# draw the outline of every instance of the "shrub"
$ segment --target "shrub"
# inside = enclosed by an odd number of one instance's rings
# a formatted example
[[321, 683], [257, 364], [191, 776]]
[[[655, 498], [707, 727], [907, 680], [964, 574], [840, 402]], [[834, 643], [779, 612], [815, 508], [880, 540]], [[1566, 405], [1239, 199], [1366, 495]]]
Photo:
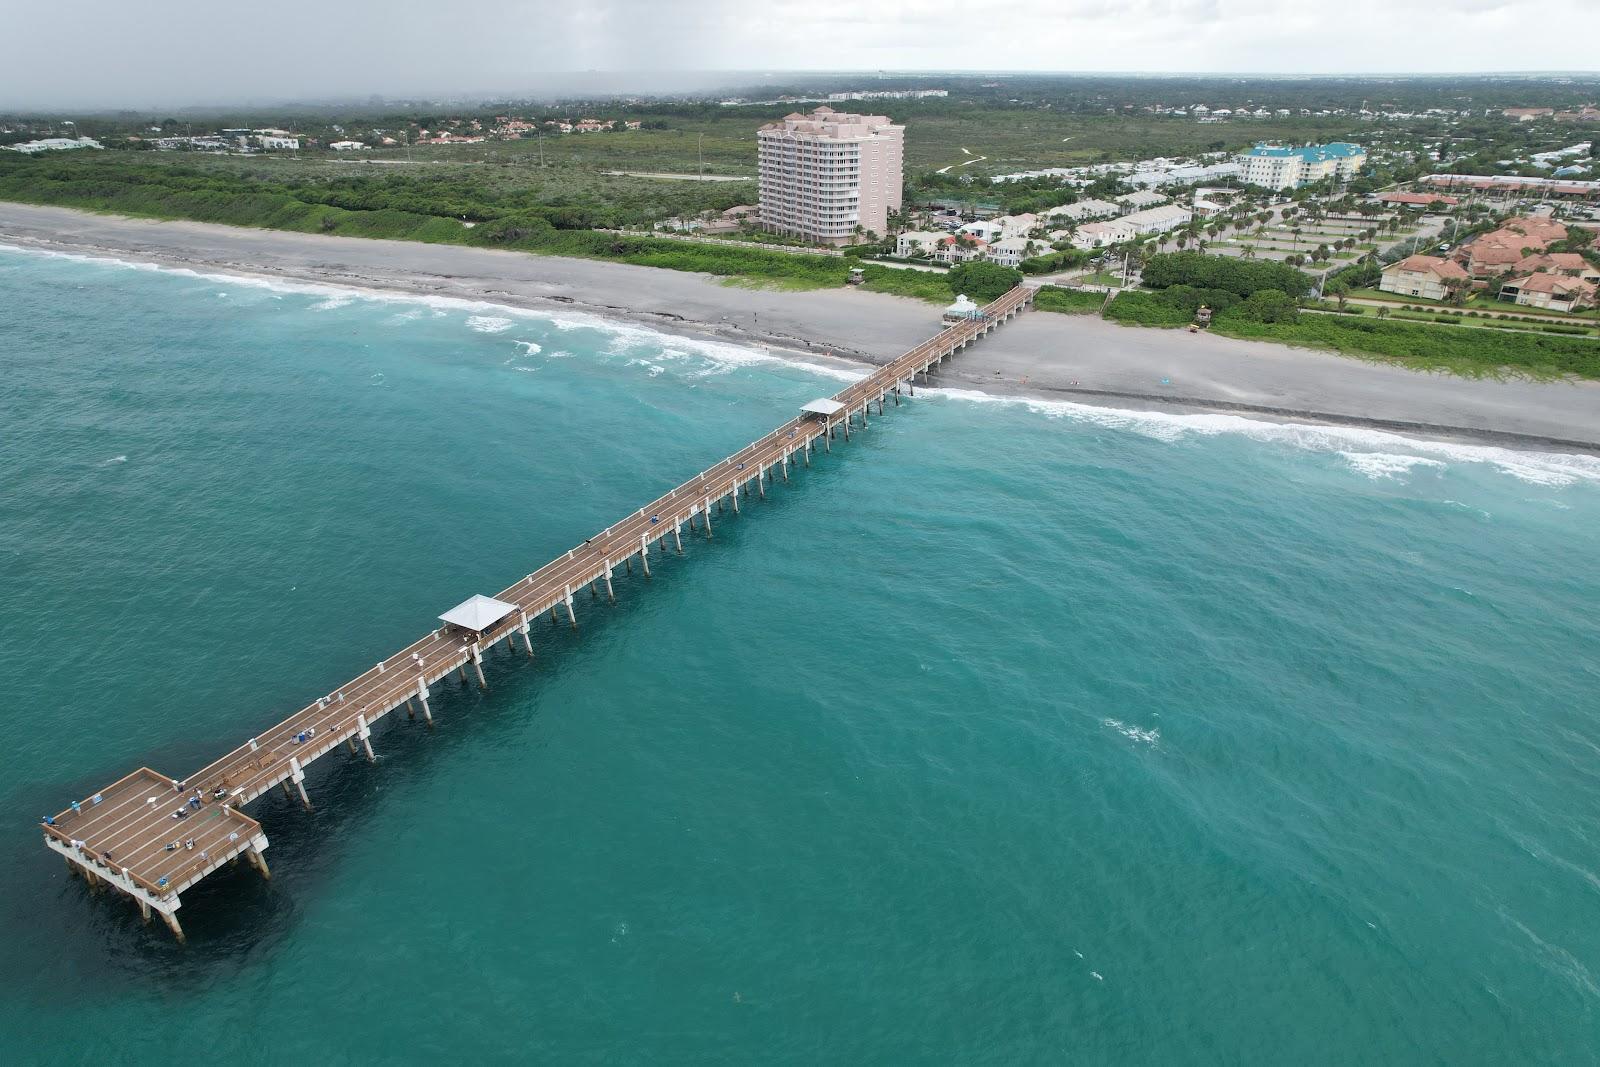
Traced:
[[1240, 303], [1222, 313], [1220, 317], [1226, 321], [1246, 321], [1272, 323], [1293, 322], [1299, 317], [1299, 310], [1294, 300], [1282, 290], [1264, 289], [1250, 295]]
[[1023, 275], [1018, 270], [982, 261], [974, 261], [952, 268], [946, 275], [950, 293], [964, 294], [981, 305], [996, 299], [1021, 282]]
[[1226, 290], [1245, 297], [1263, 289], [1271, 289], [1296, 297], [1304, 295], [1313, 285], [1310, 277], [1286, 265], [1269, 261], [1253, 261], [1195, 252], [1162, 253], [1150, 257], [1142, 271], [1143, 283], [1149, 288], [1162, 289], [1177, 285]]
[[1097, 292], [1071, 290], [1053, 286], [1043, 286], [1038, 291], [1035, 298], [1035, 308], [1039, 310], [1070, 314], [1090, 314], [1097, 313], [1105, 302], [1105, 294]]

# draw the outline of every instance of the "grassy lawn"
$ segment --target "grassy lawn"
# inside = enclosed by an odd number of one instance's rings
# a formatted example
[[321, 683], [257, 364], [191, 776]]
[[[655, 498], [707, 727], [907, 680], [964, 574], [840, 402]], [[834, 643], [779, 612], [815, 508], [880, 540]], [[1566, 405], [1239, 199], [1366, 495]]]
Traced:
[[1123, 285], [1123, 280], [1120, 272], [1107, 272], [1103, 270], [1098, 270], [1090, 274], [1075, 277], [1073, 280], [1080, 283], [1090, 285], [1098, 285], [1119, 287]]
[[1600, 323], [1600, 310], [1592, 309], [1579, 313], [1560, 312], [1519, 306], [1511, 302], [1476, 294], [1471, 297], [1463, 308], [1453, 309], [1448, 304], [1388, 292], [1373, 288], [1351, 290], [1349, 296], [1395, 304], [1409, 304], [1427, 309], [1477, 311], [1481, 314], [1488, 313], [1511, 316], [1532, 318], [1551, 324], [1587, 325]]
[[[1566, 336], [1581, 336], [1600, 337], [1600, 325], [1589, 320], [1557, 319], [1552, 316], [1541, 317], [1541, 322], [1526, 322], [1489, 318], [1476, 318], [1450, 315], [1448, 323], [1439, 321], [1444, 309], [1437, 311], [1403, 310], [1396, 307], [1386, 318], [1390, 321], [1410, 321], [1435, 325], [1449, 329], [1461, 327], [1540, 333], [1542, 325], [1552, 325], [1585, 328], [1583, 334], [1575, 333]], [[1351, 304], [1340, 314], [1376, 318], [1380, 308]]]

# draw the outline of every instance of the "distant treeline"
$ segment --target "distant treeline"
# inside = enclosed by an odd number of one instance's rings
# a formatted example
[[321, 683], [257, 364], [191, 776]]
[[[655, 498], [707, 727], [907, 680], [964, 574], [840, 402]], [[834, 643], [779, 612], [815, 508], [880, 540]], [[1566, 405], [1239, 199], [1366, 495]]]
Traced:
[[542, 202], [525, 190], [480, 180], [458, 172], [435, 175], [366, 175], [326, 181], [277, 181], [221, 170], [82, 155], [70, 158], [17, 156], [0, 154], [0, 195], [7, 199], [59, 204], [158, 217], [187, 218], [249, 226], [433, 240], [462, 232], [461, 222], [481, 223], [512, 217], [541, 219], [557, 230], [577, 230], [646, 223], [659, 216], [661, 199], [677, 195], [687, 208], [719, 210], [736, 205], [752, 191], [741, 183], [683, 183], [681, 187], [659, 186], [650, 204], [620, 199], [605, 203], [584, 198], [580, 189], [554, 197], [564, 202]]

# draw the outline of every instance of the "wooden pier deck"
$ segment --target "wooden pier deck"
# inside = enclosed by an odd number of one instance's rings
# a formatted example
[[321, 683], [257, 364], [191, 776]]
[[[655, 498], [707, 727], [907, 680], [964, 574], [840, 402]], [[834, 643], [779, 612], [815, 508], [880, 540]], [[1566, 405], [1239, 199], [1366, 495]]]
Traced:
[[1019, 286], [983, 308], [981, 318], [958, 322], [830, 398], [839, 406], [832, 414], [795, 417], [494, 595], [499, 616], [481, 631], [445, 624], [181, 780], [142, 767], [43, 822], [44, 840], [95, 888], [106, 886], [132, 897], [147, 921], [157, 912], [181, 940], [184, 935], [176, 916], [184, 890], [242, 855], [265, 876], [267, 839], [259, 824], [239, 810], [276, 786], [311, 806], [304, 784], [306, 766], [342, 746], [373, 760], [372, 726], [402, 707], [432, 723], [430, 687], [454, 672], [483, 686], [482, 655], [496, 644], [521, 638], [524, 651], [531, 657], [530, 622], [545, 613], [576, 626], [574, 596], [586, 586], [612, 596], [614, 575], [637, 564], [648, 578], [651, 555], [672, 548], [681, 554], [684, 526], [713, 537], [713, 509], [736, 512], [753, 489], [762, 498], [774, 480], [788, 481], [791, 466], [808, 466], [817, 447], [829, 451], [840, 433], [847, 441], [857, 420], [865, 428], [875, 402], [881, 417], [888, 399], [898, 405], [903, 390], [913, 395], [917, 378], [1031, 304], [1034, 290]]

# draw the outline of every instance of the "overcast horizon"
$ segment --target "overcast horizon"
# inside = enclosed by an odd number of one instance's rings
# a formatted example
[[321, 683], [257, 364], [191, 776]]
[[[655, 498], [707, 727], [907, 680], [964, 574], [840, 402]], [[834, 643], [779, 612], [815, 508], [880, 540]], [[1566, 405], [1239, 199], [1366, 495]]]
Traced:
[[[1095, 0], [1060, 0], [1048, 10], [1017, 0], [990, 0], [977, 18], [957, 0], [886, 0], [868, 11], [844, 0], [773, 0], [760, 9], [728, 0], [675, 3], [658, 0], [595, 0], [582, 6], [541, 0], [460, 0], [449, 7], [346, 0], [339, 5], [285, 0], [268, 8], [229, 11], [195, 0], [154, 0], [136, 9], [102, 0], [48, 7], [5, 0], [13, 47], [0, 71], [0, 108], [103, 110], [326, 102], [379, 97], [434, 100], [695, 92], [758, 83], [764, 72], [793, 77], [832, 73], [894, 72], [1296, 77], [1593, 74], [1600, 63], [1600, 2], [1572, 0], [1348, 0], [1336, 9], [1288, 10], [1275, 0], [1128, 0], [1113, 11]], [[974, 68], [974, 54], [991, 61]]]

